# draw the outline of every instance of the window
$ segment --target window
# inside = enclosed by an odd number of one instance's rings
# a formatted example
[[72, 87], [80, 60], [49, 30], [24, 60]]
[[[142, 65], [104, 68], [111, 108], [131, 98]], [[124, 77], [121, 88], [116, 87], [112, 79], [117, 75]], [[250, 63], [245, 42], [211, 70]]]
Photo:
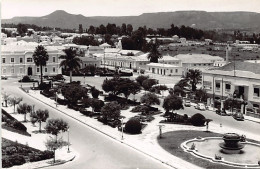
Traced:
[[32, 62], [32, 58], [27, 58], [27, 62]]
[[229, 92], [231, 88], [231, 85], [226, 83], [225, 86], [225, 91]]
[[57, 71], [56, 70], [54, 66], [53, 68], [53, 72]]
[[5, 60], [6, 62], [5, 58], [2, 58], [2, 63], [6, 63]]
[[201, 64], [198, 65], [201, 66]]
[[11, 63], [14, 63], [14, 58], [11, 58]]
[[53, 62], [57, 61], [56, 60], [55, 56], [54, 58], [53, 56]]
[[6, 74], [6, 68], [4, 68], [2, 72], [4, 73], [2, 74]]
[[142, 65], [142, 63], [139, 64]]
[[20, 63], [23, 63], [23, 58], [20, 58]]
[[36, 71], [37, 71], [38, 74], [40, 72], [40, 68], [38, 66]]
[[173, 70], [171, 68], [170, 72], [173, 73]]
[[196, 66], [196, 64], [193, 65]]
[[23, 72], [23, 68], [18, 69], [20, 70], [20, 74], [24, 73]]
[[203, 65], [206, 66], [206, 64]]
[[259, 88], [254, 87], [254, 95], [255, 97], [259, 97], [260, 96], [259, 89]]
[[175, 69], [175, 73], [178, 73], [178, 69]]
[[47, 66], [45, 69], [45, 72], [48, 72]]
[[220, 90], [220, 82], [216, 82], [216, 90]]
[[212, 86], [212, 82], [210, 81], [203, 81], [203, 83], [204, 89], [209, 90], [211, 90]]
[[12, 74], [14, 74], [14, 68], [12, 68], [11, 71]]

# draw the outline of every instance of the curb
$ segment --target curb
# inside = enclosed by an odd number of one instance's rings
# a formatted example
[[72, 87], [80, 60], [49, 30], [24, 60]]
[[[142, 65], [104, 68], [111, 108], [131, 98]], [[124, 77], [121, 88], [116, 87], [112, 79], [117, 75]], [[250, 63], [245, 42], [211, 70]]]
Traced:
[[38, 167], [33, 168], [35, 169], [42, 168], [53, 166], [60, 165], [66, 163], [75, 159], [76, 155], [73, 156], [73, 157], [67, 160], [53, 164], [46, 165]]
[[62, 113], [66, 115], [83, 124], [86, 125], [91, 128], [111, 138], [119, 142], [120, 143], [122, 143], [136, 150], [137, 151], [142, 153], [158, 161], [159, 161], [164, 164], [175, 169], [179, 169], [177, 168], [176, 167], [172, 165], [167, 163], [168, 162], [163, 161], [158, 158], [151, 155], [145, 152], [140, 149], [133, 146], [121, 140], [106, 133], [102, 131], [97, 128], [90, 125], [72, 116], [64, 112], [49, 104], [44, 102], [33, 96], [29, 93], [27, 93], [28, 95], [41, 102], [44, 104], [45, 104]]

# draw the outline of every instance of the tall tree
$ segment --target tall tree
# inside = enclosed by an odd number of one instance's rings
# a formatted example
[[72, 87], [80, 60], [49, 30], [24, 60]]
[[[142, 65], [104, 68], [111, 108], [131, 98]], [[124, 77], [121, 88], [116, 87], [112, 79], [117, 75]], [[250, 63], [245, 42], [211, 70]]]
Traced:
[[160, 100], [159, 100], [158, 96], [152, 93], [148, 93], [144, 94], [141, 98], [140, 102], [145, 104], [147, 106], [155, 105], [155, 104], [159, 105], [160, 104]]
[[28, 121], [26, 119], [27, 112], [28, 113], [30, 113], [32, 108], [31, 105], [28, 105], [25, 103], [21, 104], [19, 104], [17, 108], [18, 115], [19, 114], [23, 114], [24, 116], [24, 122]]
[[17, 32], [20, 34], [18, 35], [24, 36], [27, 31], [27, 26], [24, 24], [19, 23], [17, 26]]
[[48, 110], [44, 110], [38, 109], [40, 110], [35, 111], [37, 112], [33, 112], [32, 111], [31, 116], [35, 121], [39, 123], [39, 132], [41, 132], [41, 124], [42, 122], [46, 122], [46, 121], [49, 116], [49, 112]]
[[158, 63], [158, 59], [161, 58], [162, 58], [162, 56], [158, 50], [160, 44], [159, 43], [157, 39], [154, 41], [156, 42], [150, 41], [149, 45], [148, 43], [149, 48], [149, 52], [148, 59], [151, 61], [149, 62]]
[[60, 132], [64, 132], [68, 131], [69, 127], [68, 123], [65, 121], [61, 119], [52, 119], [48, 120], [46, 125], [45, 128], [46, 132], [50, 134], [55, 135], [56, 139], [57, 142], [57, 137]]
[[172, 110], [172, 111], [176, 110], [183, 109], [182, 99], [179, 97], [175, 95], [169, 95], [164, 99], [163, 103], [163, 107], [167, 112]]
[[115, 120], [118, 119], [120, 116], [120, 112], [121, 106], [115, 101], [108, 103], [103, 106], [101, 110], [102, 115], [104, 119], [104, 122], [106, 122], [108, 118], [109, 119]]
[[61, 55], [60, 58], [63, 59], [60, 64], [60, 67], [63, 66], [67, 68], [70, 72], [70, 82], [72, 82], [72, 74], [73, 70], [78, 70], [78, 68], [80, 68], [81, 59], [78, 57], [76, 56], [78, 56], [77, 51], [71, 48], [66, 49], [62, 50], [64, 51], [65, 55]]
[[49, 56], [46, 49], [45, 50], [44, 46], [40, 45], [38, 46], [37, 46], [33, 54], [33, 58], [34, 62], [36, 65], [36, 66], [40, 66], [40, 70], [41, 76], [40, 74], [41, 80], [41, 85], [43, 81], [42, 75], [43, 77], [43, 73], [42, 68], [44, 65], [45, 67], [48, 60], [49, 60]]
[[24, 98], [18, 97], [19, 98], [14, 97], [10, 97], [12, 98], [9, 98], [8, 102], [9, 100], [9, 105], [10, 103], [13, 107], [14, 105], [14, 114], [15, 112], [15, 106], [20, 103], [23, 99]]
[[131, 24], [127, 24], [126, 31], [128, 35], [131, 35], [133, 30], [133, 26]]
[[121, 33], [122, 35], [126, 35], [127, 31], [126, 28], [127, 30], [126, 25], [124, 22], [121, 27]]
[[80, 34], [83, 33], [83, 29], [82, 24], [79, 24], [79, 32]]
[[196, 87], [197, 89], [196, 85], [200, 82], [202, 77], [201, 76], [201, 71], [197, 69], [193, 70], [195, 69], [189, 69], [189, 70], [186, 75], [186, 79], [188, 79], [192, 87], [192, 91], [196, 91]]
[[88, 33], [91, 34], [95, 34], [95, 27], [92, 25], [91, 24], [88, 30]]

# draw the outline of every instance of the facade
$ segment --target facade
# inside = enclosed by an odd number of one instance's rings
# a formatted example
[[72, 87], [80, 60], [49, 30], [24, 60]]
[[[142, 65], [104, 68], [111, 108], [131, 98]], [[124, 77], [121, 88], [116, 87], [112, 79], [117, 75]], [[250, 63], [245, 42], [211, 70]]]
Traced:
[[213, 56], [206, 54], [180, 54], [175, 56], [173, 56], [181, 61], [184, 73], [185, 74], [190, 69], [197, 69], [202, 70], [214, 67], [214, 63], [217, 62], [224, 62], [224, 58], [222, 58], [218, 56]]
[[[1, 68], [2, 74], [3, 76], [16, 77], [28, 75], [31, 76], [36, 76], [40, 75], [40, 68], [36, 66], [33, 60], [32, 56], [36, 46], [34, 45], [2, 45], [2, 51], [1, 55], [2, 63]], [[62, 54], [60, 50], [53, 46], [46, 46], [47, 51], [49, 55], [49, 60], [46, 65], [43, 69], [43, 74], [46, 75], [53, 75], [60, 74], [61, 70], [59, 66], [60, 61], [59, 56]]]
[[228, 97], [232, 97], [236, 93], [238, 93], [236, 97], [241, 98], [252, 103], [252, 104], [256, 109], [260, 109], [260, 69], [259, 64], [255, 63], [239, 62], [233, 62], [217, 69], [212, 70], [208, 70], [203, 73], [202, 79], [203, 83], [203, 87], [207, 92], [211, 96], [221, 98], [223, 99]]
[[92, 65], [96, 67], [100, 67], [101, 63], [101, 58], [99, 58], [94, 56], [90, 56], [86, 57], [87, 56], [83, 57], [80, 57], [81, 61], [82, 61], [81, 68], [84, 68], [89, 65]]
[[157, 63], [150, 63], [146, 65], [146, 69], [149, 73], [150, 72], [154, 74], [157, 74], [171, 76], [181, 76], [182, 74], [182, 67], [174, 65], [169, 64]]

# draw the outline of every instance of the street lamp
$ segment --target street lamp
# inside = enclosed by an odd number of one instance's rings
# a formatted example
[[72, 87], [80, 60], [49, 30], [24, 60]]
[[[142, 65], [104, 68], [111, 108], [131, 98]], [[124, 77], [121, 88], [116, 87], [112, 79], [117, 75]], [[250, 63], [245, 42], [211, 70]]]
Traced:
[[84, 74], [84, 86], [85, 84], [85, 72]]
[[123, 137], [123, 121], [124, 117], [122, 117], [121, 120], [121, 131], [122, 135], [121, 136], [121, 140], [125, 139]]
[[69, 144], [70, 146], [69, 137], [69, 127], [67, 131], [68, 133], [68, 146], [67, 153], [70, 153]]
[[57, 91], [55, 92], [56, 98], [56, 108], [57, 106], [57, 99], [58, 95], [57, 97]]

